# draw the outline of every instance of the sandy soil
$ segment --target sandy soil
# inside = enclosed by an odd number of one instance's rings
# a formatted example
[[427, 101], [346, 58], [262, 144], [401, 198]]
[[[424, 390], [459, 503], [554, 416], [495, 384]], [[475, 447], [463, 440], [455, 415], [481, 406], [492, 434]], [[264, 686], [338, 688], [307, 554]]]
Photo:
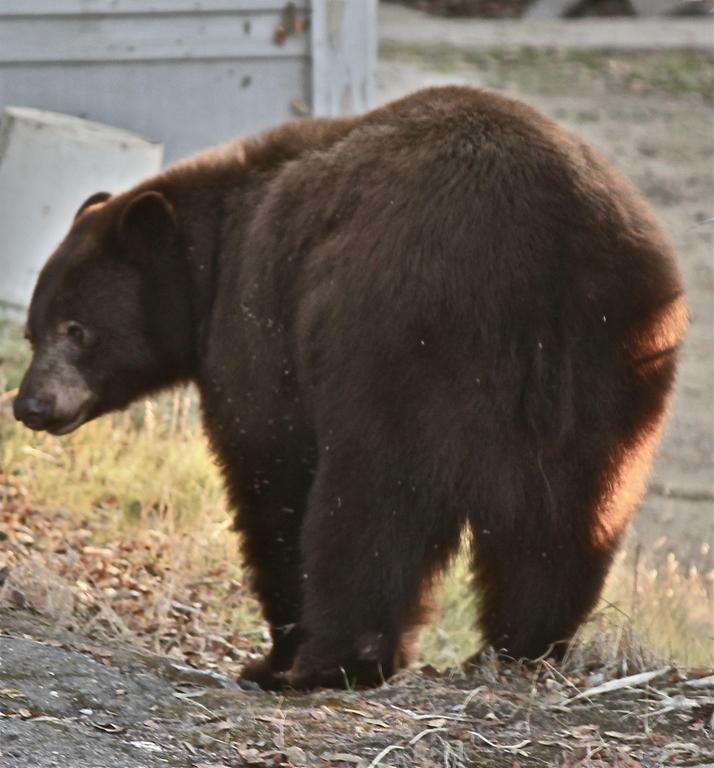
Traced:
[[[592, 142], [633, 179], [659, 214], [680, 255], [691, 316], [691, 326], [683, 352], [670, 421], [655, 464], [648, 494], [632, 528], [629, 543], [643, 545], [647, 550], [674, 551], [680, 561], [705, 565], [711, 561], [702, 550], [713, 538], [712, 490], [714, 481], [712, 428], [714, 387], [712, 348], [712, 207], [714, 198], [712, 176], [712, 116], [706, 85], [711, 69], [696, 72], [701, 79], [696, 85], [683, 78], [681, 90], [661, 76], [662, 59], [655, 54], [584, 55], [542, 54], [532, 60], [528, 53], [480, 53], [467, 58], [440, 47], [387, 45], [379, 66], [379, 99], [387, 100], [424, 86], [458, 83], [493, 88], [522, 98]], [[691, 75], [691, 67], [707, 67], [707, 59], [678, 62], [685, 76]], [[673, 64], [672, 79], [679, 77]]]

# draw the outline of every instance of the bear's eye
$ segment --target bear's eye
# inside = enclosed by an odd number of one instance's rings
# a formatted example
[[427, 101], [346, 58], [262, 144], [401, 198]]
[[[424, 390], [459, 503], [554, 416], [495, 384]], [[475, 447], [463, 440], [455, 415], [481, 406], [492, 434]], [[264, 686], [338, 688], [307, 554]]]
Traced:
[[66, 335], [74, 342], [79, 345], [82, 345], [85, 341], [86, 336], [84, 328], [78, 322], [71, 321], [66, 324], [65, 329]]

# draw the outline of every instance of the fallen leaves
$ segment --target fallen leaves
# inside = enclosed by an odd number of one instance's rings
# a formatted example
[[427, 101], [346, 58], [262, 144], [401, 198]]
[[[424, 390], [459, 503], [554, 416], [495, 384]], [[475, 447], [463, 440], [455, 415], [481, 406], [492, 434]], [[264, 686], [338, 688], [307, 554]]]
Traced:
[[190, 532], [170, 538], [167, 532], [140, 528], [125, 530], [107, 539], [106, 523], [101, 517], [88, 523], [65, 509], [41, 508], [27, 504], [23, 495], [0, 470], [0, 604], [21, 610], [30, 608], [65, 624], [81, 626], [85, 631], [114, 635], [151, 650], [203, 669], [221, 669], [236, 677], [245, 661], [261, 651], [266, 638], [263, 630], [243, 632], [232, 624], [229, 604], [239, 609], [244, 602], [256, 616], [254, 600], [242, 584], [237, 566], [230, 563], [219, 563], [196, 579], [193, 574], [180, 572], [177, 551], [182, 547], [181, 535], [188, 539]]

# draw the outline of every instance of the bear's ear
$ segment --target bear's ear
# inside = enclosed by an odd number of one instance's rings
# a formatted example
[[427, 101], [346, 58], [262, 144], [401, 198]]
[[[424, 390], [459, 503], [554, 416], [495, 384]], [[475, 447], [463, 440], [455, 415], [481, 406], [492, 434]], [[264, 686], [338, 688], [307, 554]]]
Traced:
[[167, 199], [160, 192], [148, 191], [140, 194], [129, 202], [122, 214], [119, 225], [120, 236], [128, 256], [132, 260], [140, 260], [146, 252], [153, 253], [166, 250], [173, 240], [175, 234], [176, 222], [174, 211]]
[[74, 218], [75, 222], [86, 209], [92, 206], [104, 203], [111, 198], [111, 193], [102, 191], [93, 194], [83, 202], [77, 211]]

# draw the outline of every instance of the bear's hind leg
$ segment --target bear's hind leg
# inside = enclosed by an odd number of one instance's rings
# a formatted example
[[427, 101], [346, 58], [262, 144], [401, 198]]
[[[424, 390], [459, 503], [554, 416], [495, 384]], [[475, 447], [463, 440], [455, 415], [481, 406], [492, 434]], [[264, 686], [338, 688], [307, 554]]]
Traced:
[[513, 658], [535, 659], [552, 649], [556, 656], [563, 653], [576, 630], [597, 602], [614, 555], [628, 523], [645, 490], [646, 479], [665, 416], [673, 364], [671, 360], [643, 383], [638, 380], [631, 396], [620, 409], [627, 419], [581, 429], [588, 439], [574, 439], [546, 458], [536, 456], [520, 466], [515, 458], [500, 463], [509, 470], [492, 488], [489, 509], [472, 512], [470, 521], [474, 536], [476, 584], [480, 587], [480, 623], [489, 644]]
[[506, 658], [535, 660], [545, 654], [560, 657], [577, 629], [598, 600], [615, 548], [600, 549], [570, 536], [554, 533], [550, 541], [539, 537], [534, 541], [525, 536], [506, 541], [489, 532], [484, 543], [476, 533], [474, 548], [476, 581], [479, 588], [479, 623], [488, 644]]
[[470, 521], [474, 537], [474, 561], [475, 581], [480, 590], [480, 624], [488, 643], [508, 657], [534, 659], [548, 652], [561, 656], [577, 629], [597, 602], [614, 555], [627, 524], [643, 492], [657, 429], [624, 445], [609, 438], [596, 440], [592, 432], [590, 442], [571, 446], [547, 462], [538, 459], [520, 474], [513, 471], [503, 481], [500, 506], [497, 491], [485, 516], [483, 511], [473, 512]]
[[421, 620], [424, 588], [457, 547], [462, 526], [457, 515], [451, 515], [436, 503], [424, 510], [429, 501], [389, 469], [389, 457], [382, 453], [372, 460], [360, 452], [333, 451], [328, 459], [322, 459], [311, 494], [303, 531], [303, 641], [288, 679], [292, 687], [301, 688], [379, 685], [406, 663], [405, 653]]

